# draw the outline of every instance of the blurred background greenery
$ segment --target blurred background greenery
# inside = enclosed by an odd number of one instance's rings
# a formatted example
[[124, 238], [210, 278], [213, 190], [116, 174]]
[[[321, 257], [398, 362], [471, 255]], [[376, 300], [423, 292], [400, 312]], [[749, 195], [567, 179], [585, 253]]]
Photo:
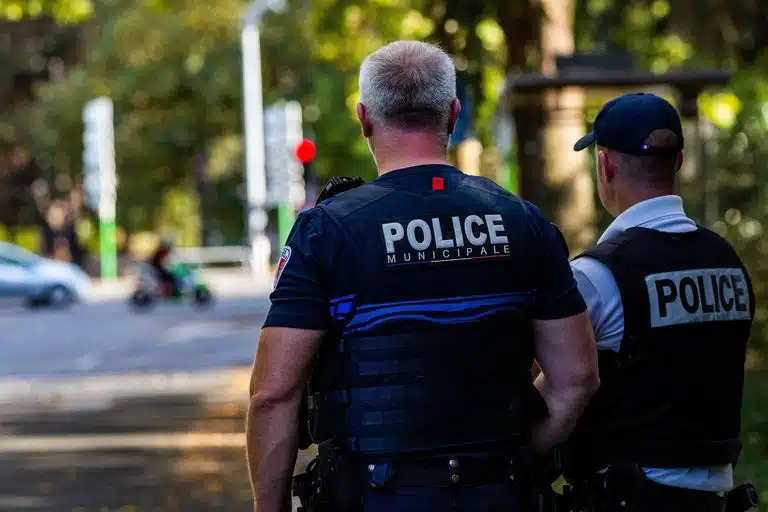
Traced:
[[[682, 191], [698, 220], [706, 220], [736, 246], [750, 269], [759, 301], [750, 354], [745, 413], [745, 458], [738, 471], [761, 482], [762, 489], [768, 493], [768, 421], [764, 417], [768, 400], [763, 373], [768, 342], [767, 298], [768, 242], [762, 233], [768, 216], [768, 6], [764, 0], [448, 0], [294, 0], [282, 14], [270, 14], [262, 28], [265, 105], [281, 99], [298, 100], [303, 106], [305, 129], [317, 143], [316, 171], [322, 180], [336, 174], [374, 177], [375, 171], [354, 116], [358, 65], [367, 53], [396, 38], [423, 39], [439, 43], [453, 55], [472, 110], [471, 138], [480, 144], [480, 172], [502, 180], [510, 146], [497, 129], [499, 116], [505, 109], [502, 94], [507, 78], [533, 72], [552, 75], [557, 55], [574, 53], [629, 53], [640, 70], [661, 73], [690, 68], [720, 68], [734, 72], [728, 86], [705, 90], [697, 101], [709, 135], [697, 165], [706, 165], [714, 192], [700, 209], [702, 190], [696, 180], [683, 180]], [[99, 245], [95, 214], [83, 208], [79, 185], [82, 180], [82, 106], [94, 96], [109, 95], [115, 104], [119, 245], [125, 255], [142, 255], [152, 244], [156, 233], [176, 232], [181, 245], [242, 244], [244, 234], [242, 107], [240, 28], [245, 1], [153, 0], [0, 0], [0, 101], [4, 106], [0, 124], [0, 238], [55, 256], [51, 232], [64, 232], [70, 241], [68, 258], [88, 266]], [[580, 187], [576, 199], [558, 200], [546, 208], [557, 222], [588, 228], [581, 236], [565, 225], [577, 248], [589, 242], [608, 221], [589, 187]], [[537, 151], [547, 153], [540, 175], [520, 173], [523, 193], [534, 185], [553, 186], [558, 168], [573, 160], [579, 167], [573, 176], [590, 176], [589, 164], [568, 151], [550, 151], [567, 130], [546, 136]], [[590, 122], [598, 107], [580, 99], [577, 108], [582, 122]], [[543, 134], [557, 116], [551, 114], [534, 127]], [[530, 127], [526, 119], [517, 119], [518, 134]], [[201, 240], [203, 218], [208, 227], [209, 240]]]

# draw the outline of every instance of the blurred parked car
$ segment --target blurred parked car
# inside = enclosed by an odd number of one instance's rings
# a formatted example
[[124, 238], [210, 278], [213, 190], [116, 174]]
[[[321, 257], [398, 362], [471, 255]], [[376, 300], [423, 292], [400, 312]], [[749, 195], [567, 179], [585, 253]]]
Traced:
[[85, 297], [91, 285], [90, 279], [80, 267], [70, 263], [42, 257], [18, 246], [0, 241], [0, 298], [20, 298], [30, 307], [47, 306], [58, 308], [65, 308]]

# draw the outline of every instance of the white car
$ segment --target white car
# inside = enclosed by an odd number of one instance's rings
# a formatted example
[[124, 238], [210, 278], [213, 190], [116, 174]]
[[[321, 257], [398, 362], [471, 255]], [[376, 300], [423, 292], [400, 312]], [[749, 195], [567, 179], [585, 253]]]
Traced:
[[91, 285], [90, 279], [84, 271], [76, 265], [62, 261], [44, 258], [18, 246], [5, 242], [0, 242], [0, 299], [13, 298], [21, 298], [30, 307], [45, 305], [58, 308], [64, 308], [83, 299], [87, 294]]

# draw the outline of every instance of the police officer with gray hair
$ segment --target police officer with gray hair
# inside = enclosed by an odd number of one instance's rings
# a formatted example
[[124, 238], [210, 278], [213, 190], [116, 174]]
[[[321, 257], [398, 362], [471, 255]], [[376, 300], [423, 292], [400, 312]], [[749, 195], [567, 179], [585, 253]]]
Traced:
[[[740, 453], [741, 408], [746, 348], [754, 313], [754, 295], [747, 270], [730, 244], [718, 234], [699, 226], [684, 213], [682, 199], [674, 193], [676, 174], [682, 165], [684, 141], [680, 118], [673, 106], [658, 96], [640, 93], [621, 96], [607, 103], [598, 114], [592, 131], [575, 144], [576, 151], [594, 147], [597, 163], [597, 186], [602, 205], [616, 218], [593, 247], [572, 261], [575, 278], [587, 305], [596, 336], [602, 386], [589, 404], [571, 439], [572, 454], [577, 466], [570, 474], [579, 510], [610, 511], [618, 510], [719, 512], [725, 510], [726, 493], [733, 488], [733, 467]], [[741, 487], [729, 496], [732, 508], [747, 508], [733, 505], [743, 497], [754, 499], [752, 487]]]
[[[305, 385], [309, 379], [309, 430], [319, 454], [292, 487], [306, 511], [514, 511], [531, 509], [531, 472], [522, 453], [546, 454], [568, 436], [598, 383], [597, 354], [588, 317], [556, 229], [533, 204], [520, 200], [488, 179], [466, 175], [447, 162], [446, 150], [460, 110], [453, 61], [440, 48], [423, 42], [397, 41], [371, 54], [361, 66], [358, 116], [379, 173], [370, 183], [332, 182], [318, 205], [300, 214], [284, 248], [254, 366], [247, 431], [249, 464], [257, 512], [288, 511]], [[535, 356], [547, 375], [534, 388], [530, 371]]]

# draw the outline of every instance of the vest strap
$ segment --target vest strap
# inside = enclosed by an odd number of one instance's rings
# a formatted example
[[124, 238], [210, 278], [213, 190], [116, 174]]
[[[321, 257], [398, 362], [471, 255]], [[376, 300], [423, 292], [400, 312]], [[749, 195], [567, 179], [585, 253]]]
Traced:
[[368, 183], [357, 188], [344, 196], [343, 199], [333, 198], [318, 205], [317, 208], [321, 209], [332, 218], [337, 221], [342, 218], [347, 216], [364, 206], [385, 196], [393, 192], [396, 189], [377, 183]]

